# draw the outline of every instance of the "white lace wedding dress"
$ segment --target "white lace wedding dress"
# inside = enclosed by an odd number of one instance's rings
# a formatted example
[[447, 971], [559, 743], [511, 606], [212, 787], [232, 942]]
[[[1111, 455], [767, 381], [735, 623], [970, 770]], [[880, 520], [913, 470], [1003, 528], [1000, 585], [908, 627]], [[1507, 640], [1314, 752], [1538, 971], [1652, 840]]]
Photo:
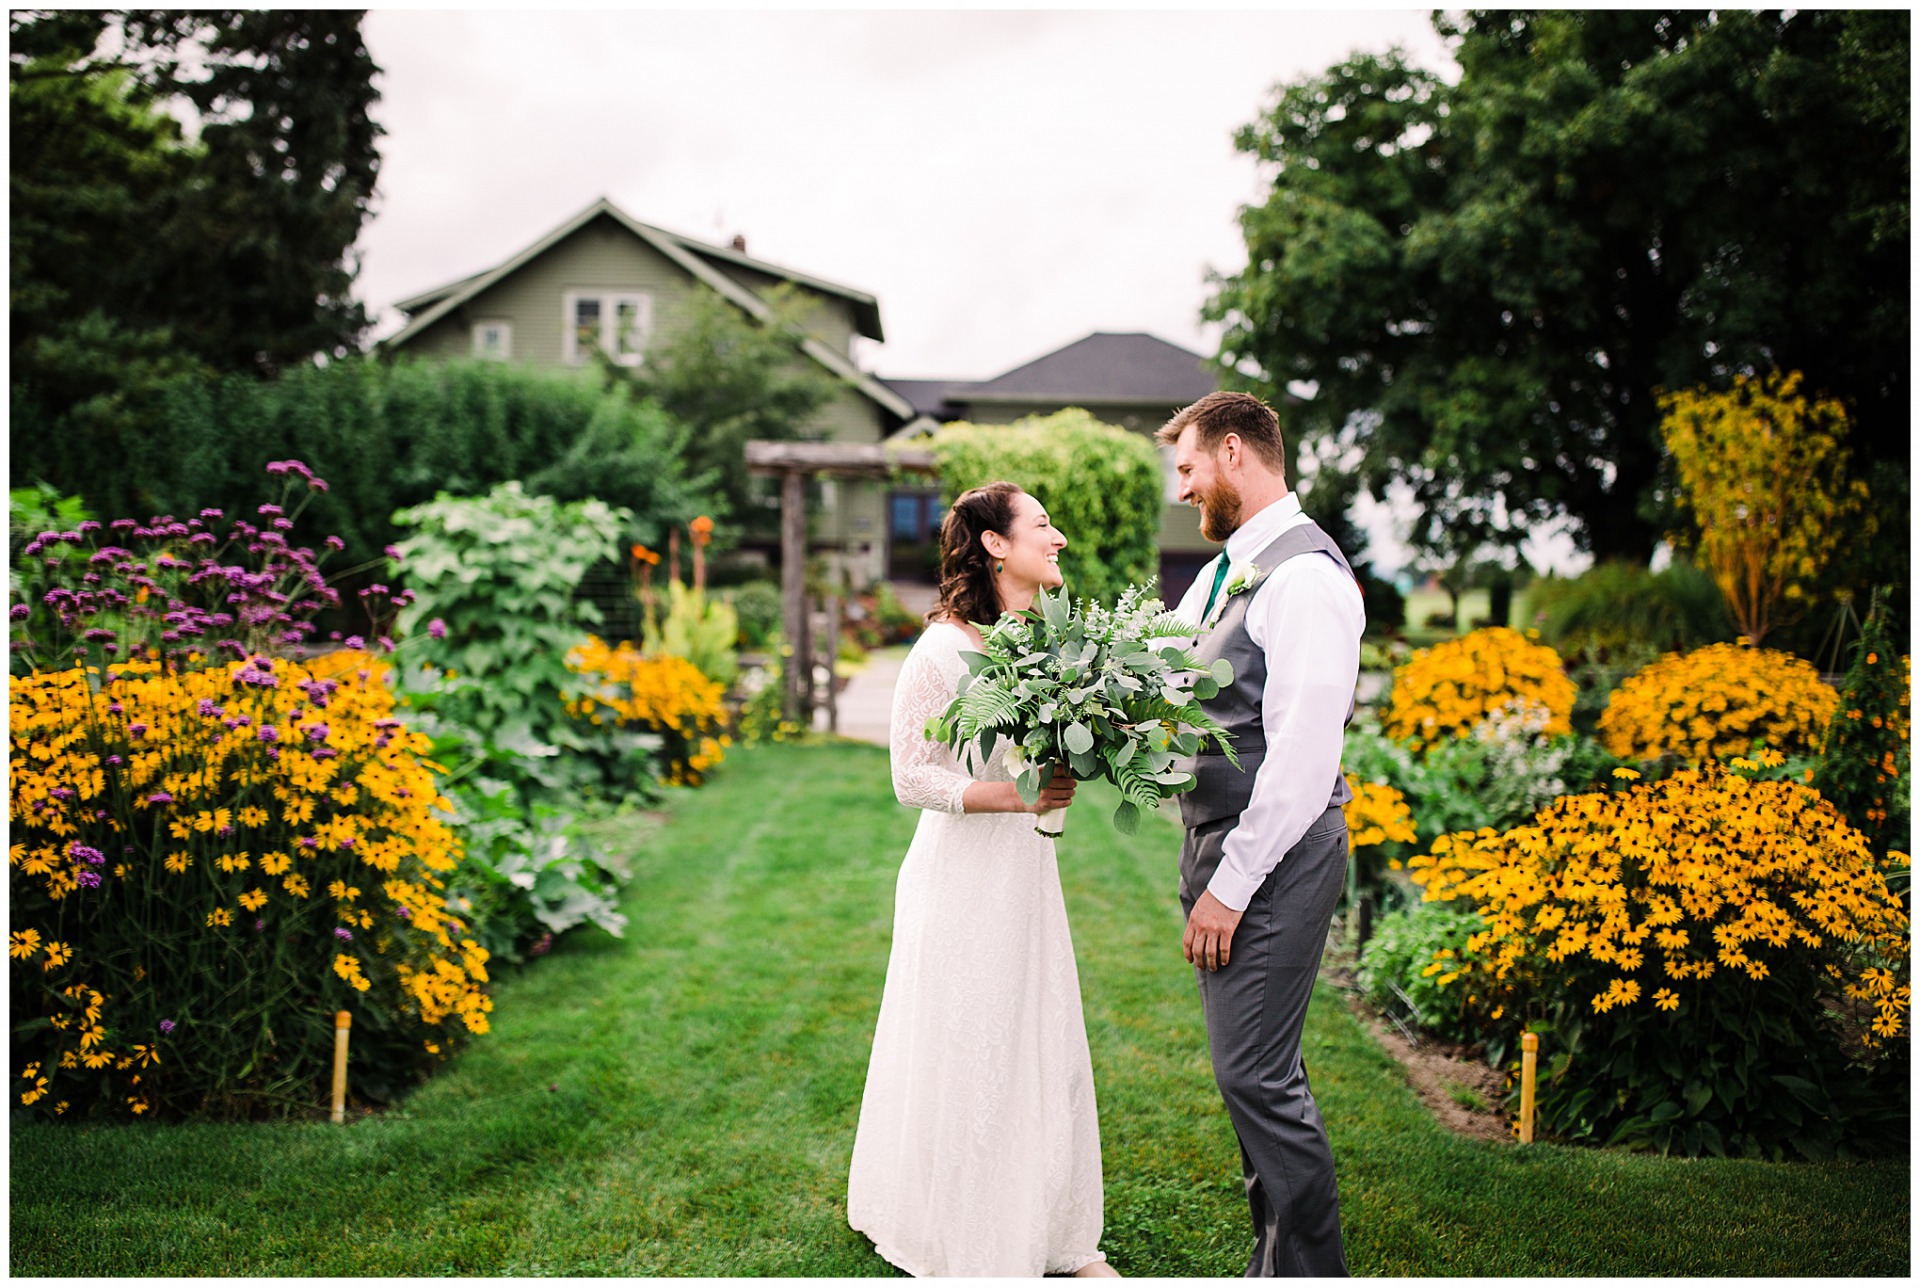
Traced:
[[892, 778], [900, 802], [924, 810], [898, 877], [891, 954], [851, 1162], [848, 1219], [889, 1262], [917, 1276], [1025, 1276], [1070, 1272], [1101, 1258], [1102, 1186], [1096, 1104], [1075, 961], [1052, 841], [1035, 833], [1033, 814], [963, 814], [961, 796], [972, 780], [1009, 781], [1003, 740], [987, 763], [969, 773], [943, 745], [924, 739], [925, 721], [945, 711], [966, 668], [958, 653], [973, 644], [958, 626], [930, 624], [902, 667], [891, 722]]

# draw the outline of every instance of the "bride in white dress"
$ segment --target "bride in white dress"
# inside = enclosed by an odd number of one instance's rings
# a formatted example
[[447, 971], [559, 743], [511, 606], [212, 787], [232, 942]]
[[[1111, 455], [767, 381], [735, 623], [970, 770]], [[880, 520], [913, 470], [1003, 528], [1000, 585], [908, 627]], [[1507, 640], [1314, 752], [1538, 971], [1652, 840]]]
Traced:
[[899, 675], [891, 721], [892, 778], [900, 803], [923, 810], [897, 882], [892, 948], [850, 1168], [847, 1217], [887, 1261], [917, 1276], [1117, 1276], [1101, 1254], [1102, 1186], [1096, 1104], [1075, 961], [1052, 841], [1034, 832], [1034, 814], [1070, 803], [1075, 784], [1063, 773], [1034, 806], [1021, 801], [1004, 764], [1005, 740], [985, 763], [963, 764], [943, 745], [924, 738], [925, 722], [946, 709], [966, 668], [960, 651], [982, 647], [974, 625], [1029, 606], [1040, 588], [1062, 585], [1056, 554], [1068, 543], [1036, 500], [1011, 483], [993, 483], [960, 496], [942, 526], [941, 602]]

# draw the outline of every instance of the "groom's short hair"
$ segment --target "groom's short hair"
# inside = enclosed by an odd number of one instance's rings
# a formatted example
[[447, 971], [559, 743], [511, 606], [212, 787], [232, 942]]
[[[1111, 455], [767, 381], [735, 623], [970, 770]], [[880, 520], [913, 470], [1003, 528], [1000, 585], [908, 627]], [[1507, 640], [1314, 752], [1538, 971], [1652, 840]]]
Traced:
[[1211, 456], [1228, 434], [1236, 434], [1266, 465], [1284, 476], [1288, 464], [1276, 413], [1263, 400], [1242, 392], [1219, 391], [1207, 395], [1178, 412], [1156, 432], [1156, 442], [1168, 446], [1174, 445], [1189, 425], [1195, 427], [1197, 445]]

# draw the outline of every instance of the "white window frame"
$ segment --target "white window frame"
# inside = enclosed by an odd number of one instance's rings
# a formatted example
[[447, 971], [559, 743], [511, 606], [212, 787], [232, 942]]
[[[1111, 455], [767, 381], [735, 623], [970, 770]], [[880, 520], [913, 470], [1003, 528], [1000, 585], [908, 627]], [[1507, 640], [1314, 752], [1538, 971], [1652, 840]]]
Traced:
[[[563, 293], [562, 348], [564, 361], [570, 365], [584, 365], [586, 358], [579, 345], [576, 319], [579, 304], [584, 301], [597, 301], [601, 310], [600, 345], [615, 362], [628, 366], [640, 366], [653, 328], [652, 296], [650, 292], [627, 289], [597, 288], [578, 288]], [[610, 322], [617, 317], [622, 307], [631, 305], [634, 311], [636, 343], [632, 352], [620, 353], [609, 345]]]
[[[478, 319], [472, 325], [472, 357], [484, 359], [507, 360], [512, 359], [512, 324], [509, 319]], [[483, 336], [490, 330], [497, 330], [500, 336], [500, 344], [497, 351], [488, 351]]]

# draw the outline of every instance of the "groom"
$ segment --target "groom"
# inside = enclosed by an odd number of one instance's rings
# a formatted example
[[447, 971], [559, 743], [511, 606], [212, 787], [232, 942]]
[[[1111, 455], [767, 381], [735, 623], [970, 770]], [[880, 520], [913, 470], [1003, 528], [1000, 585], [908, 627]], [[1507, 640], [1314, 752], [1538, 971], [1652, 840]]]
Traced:
[[1193, 757], [1194, 788], [1179, 797], [1187, 833], [1180, 858], [1186, 958], [1195, 965], [1216, 1080], [1239, 1139], [1255, 1235], [1248, 1276], [1346, 1275], [1332, 1155], [1300, 1054], [1302, 1028], [1332, 914], [1344, 881], [1349, 840], [1340, 806], [1351, 798], [1340, 768], [1344, 726], [1352, 715], [1364, 618], [1358, 582], [1336, 544], [1304, 514], [1285, 482], [1285, 457], [1276, 415], [1266, 404], [1246, 394], [1218, 391], [1177, 413], [1155, 436], [1174, 451], [1180, 499], [1200, 508], [1202, 535], [1226, 549], [1199, 577], [1176, 611], [1200, 626], [1199, 655], [1231, 661], [1235, 679], [1202, 707], [1228, 730], [1242, 767], [1237, 770], [1217, 753]]

